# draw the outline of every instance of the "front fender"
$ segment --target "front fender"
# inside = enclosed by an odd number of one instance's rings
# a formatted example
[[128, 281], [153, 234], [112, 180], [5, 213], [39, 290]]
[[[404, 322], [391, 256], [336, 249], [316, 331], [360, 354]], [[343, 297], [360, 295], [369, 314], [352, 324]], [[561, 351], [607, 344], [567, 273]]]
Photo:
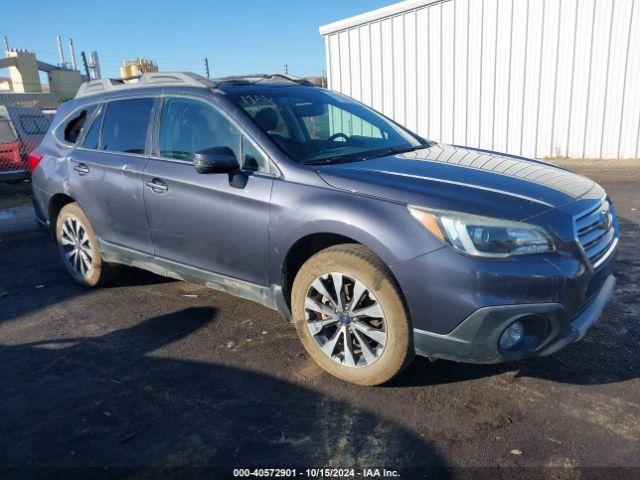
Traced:
[[269, 278], [270, 284], [280, 285], [284, 263], [288, 252], [297, 241], [309, 235], [327, 233], [340, 235], [351, 239], [366, 246], [384, 261], [388, 267], [444, 247], [442, 243], [420, 225], [409, 213], [403, 204], [329, 188], [275, 181], [271, 201], [269, 239]]

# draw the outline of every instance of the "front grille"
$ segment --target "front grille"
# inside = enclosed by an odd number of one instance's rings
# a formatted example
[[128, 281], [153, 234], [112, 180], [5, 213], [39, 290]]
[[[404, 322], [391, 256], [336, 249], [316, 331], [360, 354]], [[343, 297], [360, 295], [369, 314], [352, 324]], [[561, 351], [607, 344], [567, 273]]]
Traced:
[[608, 201], [604, 200], [585, 212], [575, 217], [574, 224], [577, 239], [585, 254], [592, 266], [596, 268], [605, 261], [615, 248], [617, 241], [615, 214]]

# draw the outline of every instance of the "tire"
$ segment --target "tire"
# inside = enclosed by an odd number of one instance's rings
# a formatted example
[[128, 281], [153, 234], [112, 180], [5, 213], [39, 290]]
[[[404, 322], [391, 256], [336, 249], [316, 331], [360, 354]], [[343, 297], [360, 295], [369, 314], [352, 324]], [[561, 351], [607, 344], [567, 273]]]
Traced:
[[[87, 217], [77, 203], [69, 203], [62, 208], [56, 220], [56, 238], [58, 249], [65, 267], [74, 280], [86, 287], [95, 287], [106, 284], [114, 278], [117, 270], [116, 266], [108, 264], [103, 261], [95, 233]], [[80, 245], [85, 255], [80, 255], [77, 249]]]
[[[364, 246], [355, 244], [344, 244], [327, 248], [314, 255], [304, 263], [297, 274], [293, 284], [291, 300], [293, 318], [298, 335], [308, 353], [318, 365], [333, 376], [352, 383], [371, 386], [387, 382], [409, 364], [414, 355], [411, 325], [398, 289], [391, 274], [382, 261]], [[336, 283], [340, 285], [341, 299], [336, 298]], [[352, 306], [355, 295], [359, 297]]]

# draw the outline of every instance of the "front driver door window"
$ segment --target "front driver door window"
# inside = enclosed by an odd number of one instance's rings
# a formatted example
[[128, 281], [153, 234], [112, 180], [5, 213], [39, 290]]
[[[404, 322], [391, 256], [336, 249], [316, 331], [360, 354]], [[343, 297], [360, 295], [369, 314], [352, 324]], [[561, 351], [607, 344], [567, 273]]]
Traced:
[[265, 158], [247, 138], [242, 136], [238, 129], [221, 113], [209, 104], [196, 100], [181, 98], [170, 98], [165, 100], [162, 111], [159, 139], [159, 149], [160, 157], [187, 161], [192, 162], [193, 153], [211, 147], [225, 146], [232, 149], [238, 159], [242, 169], [263, 172], [268, 171], [268, 164]]

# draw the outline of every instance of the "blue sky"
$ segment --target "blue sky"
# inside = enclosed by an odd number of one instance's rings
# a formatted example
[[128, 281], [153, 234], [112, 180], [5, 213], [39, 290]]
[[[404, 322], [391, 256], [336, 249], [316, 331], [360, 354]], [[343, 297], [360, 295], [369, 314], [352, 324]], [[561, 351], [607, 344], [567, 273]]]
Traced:
[[318, 75], [325, 69], [324, 44], [317, 30], [320, 25], [395, 3], [391, 0], [264, 0], [188, 1], [184, 0], [96, 1], [9, 0], [3, 5], [0, 17], [0, 37], [7, 34], [11, 48], [24, 48], [37, 53], [39, 59], [58, 64], [56, 35], [62, 34], [65, 42], [65, 54], [68, 61], [67, 39], [73, 38], [79, 63], [79, 51], [98, 50], [104, 76], [119, 76], [118, 68], [123, 59], [141, 57], [156, 60], [161, 70], [188, 70], [203, 74], [203, 57], [208, 56], [213, 76], [257, 72], [281, 72], [287, 62], [290, 73], [296, 75]]

